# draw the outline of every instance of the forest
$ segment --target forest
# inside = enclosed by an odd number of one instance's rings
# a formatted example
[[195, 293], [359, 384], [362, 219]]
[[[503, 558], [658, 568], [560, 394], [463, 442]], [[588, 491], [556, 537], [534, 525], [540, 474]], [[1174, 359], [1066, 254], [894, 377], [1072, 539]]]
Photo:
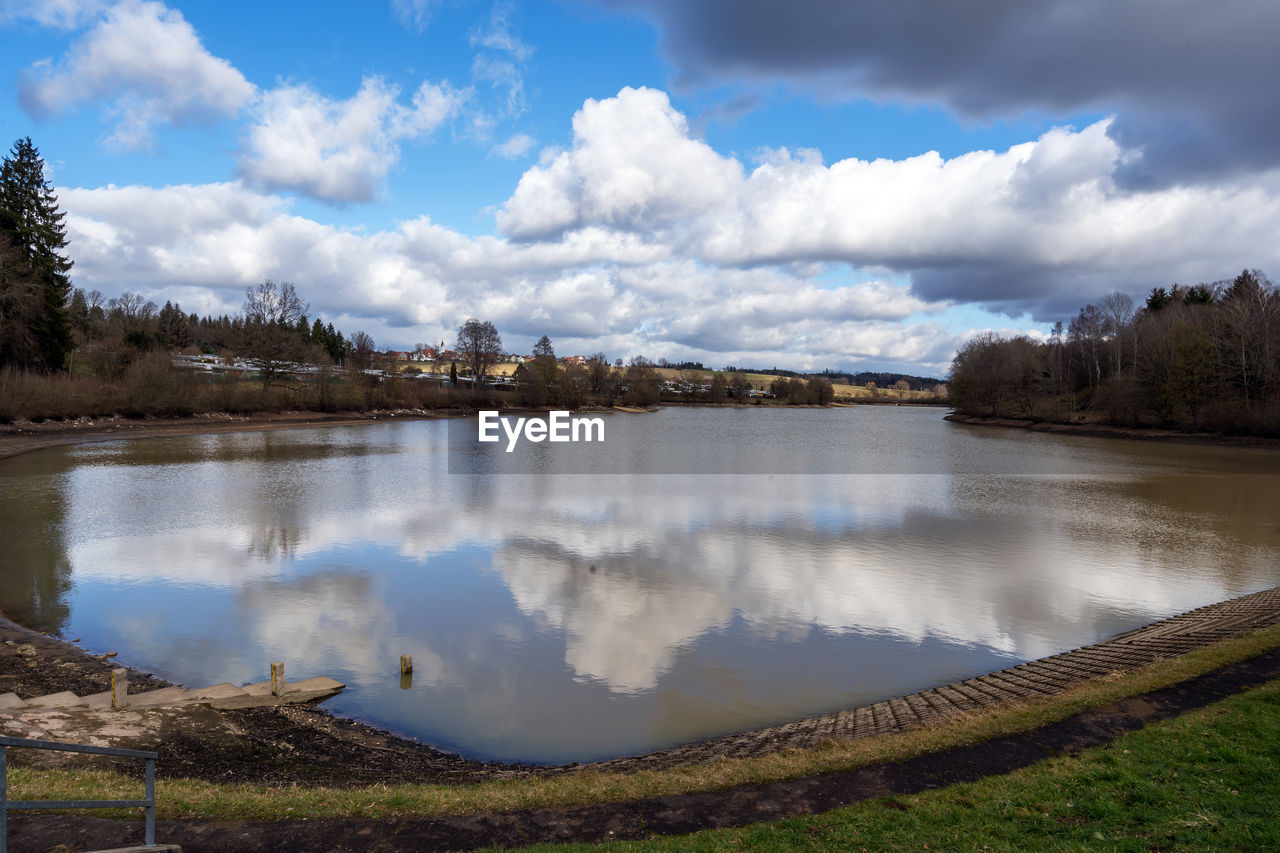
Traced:
[[1142, 305], [1118, 290], [1081, 309], [1065, 328], [1059, 321], [1045, 339], [984, 333], [963, 344], [954, 358], [949, 377], [953, 404], [961, 414], [1063, 422], [1105, 422], [1122, 426], [1185, 428], [1229, 433], [1274, 434], [1280, 432], [1280, 290], [1260, 270], [1245, 269], [1233, 278], [1210, 283], [1153, 288]]

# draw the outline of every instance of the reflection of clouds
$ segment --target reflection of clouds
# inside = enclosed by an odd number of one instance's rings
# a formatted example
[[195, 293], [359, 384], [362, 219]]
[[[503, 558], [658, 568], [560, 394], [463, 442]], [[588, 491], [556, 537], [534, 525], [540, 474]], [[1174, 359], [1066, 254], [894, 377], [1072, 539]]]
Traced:
[[1166, 513], [1126, 511], [1113, 496], [1083, 494], [1079, 486], [1063, 485], [1073, 516], [1060, 520], [1058, 504], [1042, 500], [1043, 483], [1024, 481], [993, 490], [990, 482], [965, 484], [986, 494], [979, 517], [961, 519], [913, 512], [892, 526], [883, 524], [832, 531], [794, 517], [765, 529], [748, 514], [724, 513], [732, 521], [703, 519], [668, 531], [660, 544], [648, 540], [629, 553], [602, 546], [593, 537], [617, 546], [618, 529], [602, 530], [591, 520], [547, 531], [541, 544], [515, 538], [496, 552], [494, 562], [522, 611], [537, 613], [566, 633], [566, 662], [581, 676], [601, 679], [620, 692], [652, 688], [682, 650], [702, 633], [724, 627], [736, 612], [757, 634], [802, 633], [814, 625], [830, 632], [884, 631], [917, 643], [928, 637], [987, 647], [1027, 660], [1092, 640], [1080, 632], [1108, 611], [1115, 620], [1138, 614], [1166, 614], [1235, 594], [1223, 578], [1244, 573], [1261, 582], [1268, 570], [1265, 552], [1255, 552], [1252, 560], [1207, 529], [1192, 537], [1168, 536], [1181, 520]]
[[[196, 584], [238, 589], [247, 626], [264, 647], [298, 649], [300, 666], [322, 669], [336, 656], [356, 671], [382, 671], [403, 652], [415, 654], [415, 681], [425, 683], [473, 668], [465, 656], [490, 653], [494, 645], [476, 640], [441, 650], [394, 648], [386, 591], [364, 574], [359, 550], [372, 544], [424, 565], [468, 546], [492, 550], [492, 570], [506, 583], [518, 609], [563, 633], [565, 664], [581, 679], [602, 682], [617, 693], [650, 690], [698, 638], [738, 623], [755, 637], [799, 637], [815, 627], [829, 633], [882, 632], [914, 643], [932, 637], [1032, 658], [1092, 640], [1091, 626], [1132, 623], [1223, 598], [1267, 582], [1275, 536], [1266, 513], [1225, 506], [1236, 494], [1230, 481], [1180, 477], [1164, 456], [1159, 480], [1118, 461], [1113, 473], [1016, 478], [968, 476], [458, 476], [446, 474], [442, 424], [420, 424], [389, 432], [325, 431], [347, 449], [331, 453], [314, 450], [315, 441], [242, 443], [230, 463], [131, 468], [131, 503], [105, 507], [97, 499], [118, 487], [107, 466], [71, 469], [70, 553], [77, 577]], [[337, 554], [350, 547], [352, 566], [290, 579], [290, 560]], [[1274, 508], [1274, 478], [1254, 477], [1235, 500]], [[475, 631], [519, 635], [509, 612], [487, 612]], [[947, 430], [948, 452], [975, 454], [975, 434]], [[1031, 447], [1060, 451], [1068, 468], [1083, 445], [1037, 441]], [[401, 451], [359, 453], [347, 445], [383, 440]], [[1020, 440], [1004, 437], [1001, 452], [1014, 453]], [[1133, 458], [1157, 451], [1139, 446]]]
[[516, 542], [500, 550], [494, 560], [521, 611], [537, 614], [564, 633], [566, 644], [565, 663], [579, 676], [604, 681], [613, 691], [630, 692], [654, 688], [680, 649], [707, 631], [726, 625], [733, 614], [732, 598], [724, 595], [724, 584], [708, 580], [699, 573], [684, 574], [677, 563], [640, 554], [603, 560], [598, 565], [550, 547], [540, 547]]
[[155, 582], [207, 585], [211, 587], [236, 588], [252, 580], [273, 575], [278, 570], [273, 563], [247, 558], [257, 549], [261, 531], [250, 527], [187, 527], [173, 531], [101, 537], [79, 536], [67, 552], [80, 580], [108, 580], [116, 582]]
[[270, 655], [288, 656], [287, 678], [295, 673], [328, 674], [336, 661], [355, 675], [357, 681], [381, 681], [403, 653], [414, 654], [414, 683], [425, 685], [437, 684], [447, 675], [444, 661], [427, 648], [391, 648], [397, 631], [386, 604], [369, 575], [344, 571], [328, 571], [285, 580], [250, 583], [240, 590], [237, 610], [247, 633]]

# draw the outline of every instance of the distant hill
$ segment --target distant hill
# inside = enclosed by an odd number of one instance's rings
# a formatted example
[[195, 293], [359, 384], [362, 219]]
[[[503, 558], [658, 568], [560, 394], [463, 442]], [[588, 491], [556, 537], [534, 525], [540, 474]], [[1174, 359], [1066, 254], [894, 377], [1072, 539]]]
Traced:
[[892, 388], [898, 381], [905, 380], [911, 390], [931, 390], [937, 385], [943, 383], [943, 379], [890, 372], [877, 372], [865, 371], [854, 373], [825, 370], [818, 373], [803, 373], [795, 371], [774, 368], [766, 369], [728, 366], [724, 369], [729, 372], [740, 371], [745, 373], [792, 377], [823, 376], [833, 383], [864, 387], [868, 382], [874, 382], [878, 388]]

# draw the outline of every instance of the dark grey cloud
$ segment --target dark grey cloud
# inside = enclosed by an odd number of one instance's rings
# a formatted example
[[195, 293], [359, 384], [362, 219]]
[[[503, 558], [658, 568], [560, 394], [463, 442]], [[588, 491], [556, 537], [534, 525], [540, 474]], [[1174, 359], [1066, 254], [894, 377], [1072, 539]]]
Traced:
[[731, 80], [786, 84], [832, 98], [873, 98], [938, 103], [967, 118], [990, 119], [1033, 111], [1061, 116], [1086, 111], [1115, 112], [1112, 136], [1126, 146], [1143, 148], [1146, 156], [1126, 168], [1122, 177], [1135, 184], [1167, 184], [1280, 164], [1280, 88], [1273, 84], [1280, 76], [1280, 4], [1270, 0], [1234, 0], [1215, 4], [1198, 0], [965, 0], [897, 0], [891, 3], [807, 0], [597, 0], [605, 7], [644, 14], [659, 27], [663, 52], [676, 67], [681, 85], [712, 85]]

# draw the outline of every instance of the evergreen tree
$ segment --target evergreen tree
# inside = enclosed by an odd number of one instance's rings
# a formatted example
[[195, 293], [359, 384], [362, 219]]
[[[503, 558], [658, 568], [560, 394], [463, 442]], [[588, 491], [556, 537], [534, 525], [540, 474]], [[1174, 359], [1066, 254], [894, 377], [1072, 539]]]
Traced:
[[68, 274], [73, 262], [63, 253], [66, 245], [64, 214], [58, 210], [57, 198], [44, 176], [44, 163], [30, 138], [18, 139], [0, 167], [0, 244], [7, 244], [11, 251], [3, 263], [10, 268], [0, 279], [33, 281], [40, 293], [39, 304], [27, 330], [19, 330], [32, 339], [34, 347], [22, 360], [23, 366], [47, 370], [62, 369], [73, 346], [67, 302], [71, 286]]

